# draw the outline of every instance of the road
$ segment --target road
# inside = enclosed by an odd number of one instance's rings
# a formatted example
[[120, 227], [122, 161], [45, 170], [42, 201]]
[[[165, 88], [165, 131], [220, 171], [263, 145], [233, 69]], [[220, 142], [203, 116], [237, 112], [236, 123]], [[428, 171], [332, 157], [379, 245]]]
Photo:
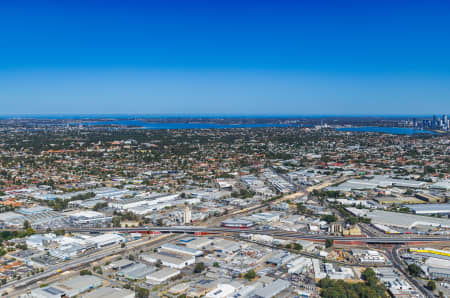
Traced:
[[412, 242], [439, 242], [450, 241], [450, 236], [434, 236], [412, 235], [401, 235], [377, 237], [348, 236], [348, 237], [329, 235], [318, 235], [280, 230], [244, 229], [240, 229], [221, 227], [184, 226], [176, 226], [174, 227], [143, 227], [121, 228], [69, 228], [65, 231], [76, 232], [101, 233], [115, 232], [126, 233], [140, 232], [143, 233], [159, 232], [164, 233], [188, 233], [192, 234], [199, 233], [204, 233], [202, 235], [224, 233], [243, 233], [258, 234], [279, 237], [286, 237], [296, 239], [325, 240], [328, 239], [343, 241], [359, 241], [371, 244], [381, 243], [392, 244], [400, 244]]
[[386, 249], [386, 254], [392, 263], [393, 266], [412, 284], [426, 297], [435, 297], [435, 296], [432, 292], [427, 289], [420, 283], [414, 278], [409, 275], [406, 271], [403, 265], [403, 263], [398, 254], [398, 250], [400, 249], [400, 246], [396, 245], [391, 249]]

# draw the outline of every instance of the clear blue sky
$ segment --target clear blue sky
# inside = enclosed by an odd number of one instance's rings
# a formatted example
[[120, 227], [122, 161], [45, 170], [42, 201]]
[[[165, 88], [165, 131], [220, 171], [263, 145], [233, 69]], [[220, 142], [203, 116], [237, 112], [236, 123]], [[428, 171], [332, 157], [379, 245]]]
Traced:
[[274, 1], [194, 1], [147, 0], [143, 1], [63, 1], [0, 1], [0, 114], [121, 113], [166, 114], [438, 114], [450, 113], [450, 1], [360, 1]]

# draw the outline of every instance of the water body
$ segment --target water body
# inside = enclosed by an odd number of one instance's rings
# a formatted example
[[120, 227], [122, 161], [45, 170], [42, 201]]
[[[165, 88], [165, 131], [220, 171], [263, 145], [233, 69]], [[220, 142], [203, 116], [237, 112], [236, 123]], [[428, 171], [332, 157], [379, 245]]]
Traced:
[[336, 129], [339, 131], [360, 132], [372, 132], [385, 133], [392, 134], [407, 135], [411, 135], [421, 133], [436, 134], [435, 132], [431, 131], [417, 129], [411, 128], [388, 127], [376, 127], [367, 126], [363, 127], [359, 127], [341, 128]]
[[[250, 124], [227, 124], [205, 123], [149, 123], [137, 120], [114, 120], [111, 121], [85, 122], [80, 124], [91, 126], [118, 126], [131, 127], [145, 129], [211, 129], [216, 129], [239, 128], [255, 128], [278, 127], [299, 127], [299, 125], [289, 124], [264, 123]], [[78, 125], [78, 123], [72, 125]]]

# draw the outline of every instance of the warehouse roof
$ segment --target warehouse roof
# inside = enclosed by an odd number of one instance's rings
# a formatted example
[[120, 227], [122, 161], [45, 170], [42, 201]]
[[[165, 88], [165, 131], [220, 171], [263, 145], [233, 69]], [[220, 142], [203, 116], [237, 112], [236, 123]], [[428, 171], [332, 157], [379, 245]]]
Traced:
[[420, 212], [427, 213], [450, 213], [450, 203], [446, 203], [448, 204], [431, 204], [411, 205], [405, 205], [405, 207], [407, 207], [413, 211], [417, 213], [422, 213]]
[[363, 216], [367, 217], [371, 219], [373, 224], [378, 224], [390, 226], [396, 226], [406, 228], [411, 228], [417, 226], [433, 226], [450, 227], [450, 221], [447, 219], [436, 218], [424, 216], [409, 214], [376, 210], [358, 209], [353, 207], [349, 207], [345, 209], [358, 216]]
[[83, 298], [122, 298], [126, 297], [128, 298], [135, 297], [135, 293], [132, 291], [126, 289], [116, 288], [107, 287], [103, 287], [98, 289], [97, 289], [83, 296]]
[[156, 271], [146, 276], [147, 280], [162, 282], [175, 276], [181, 273], [179, 272], [181, 271], [171, 268], [163, 268], [163, 269]]
[[180, 246], [168, 243], [161, 245], [161, 248], [167, 250], [171, 251], [175, 251], [186, 254], [190, 255], [199, 256], [203, 254], [203, 252], [199, 250], [193, 249], [188, 247]]

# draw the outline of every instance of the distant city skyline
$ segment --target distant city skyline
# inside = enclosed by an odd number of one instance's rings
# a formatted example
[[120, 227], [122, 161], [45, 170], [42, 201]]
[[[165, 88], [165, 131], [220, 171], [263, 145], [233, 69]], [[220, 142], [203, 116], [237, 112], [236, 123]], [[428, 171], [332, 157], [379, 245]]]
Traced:
[[450, 3], [439, 1], [384, 2], [380, 1], [320, 1], [310, 3], [297, 1], [229, 1], [225, 2], [189, 1], [137, 1], [130, 3], [118, 1], [82, 1], [71, 3], [27, 1], [19, 3], [0, 3], [1, 54], [0, 59], [0, 115], [128, 114], [163, 115], [345, 115], [441, 115], [450, 113], [450, 43], [446, 37], [450, 35]]

